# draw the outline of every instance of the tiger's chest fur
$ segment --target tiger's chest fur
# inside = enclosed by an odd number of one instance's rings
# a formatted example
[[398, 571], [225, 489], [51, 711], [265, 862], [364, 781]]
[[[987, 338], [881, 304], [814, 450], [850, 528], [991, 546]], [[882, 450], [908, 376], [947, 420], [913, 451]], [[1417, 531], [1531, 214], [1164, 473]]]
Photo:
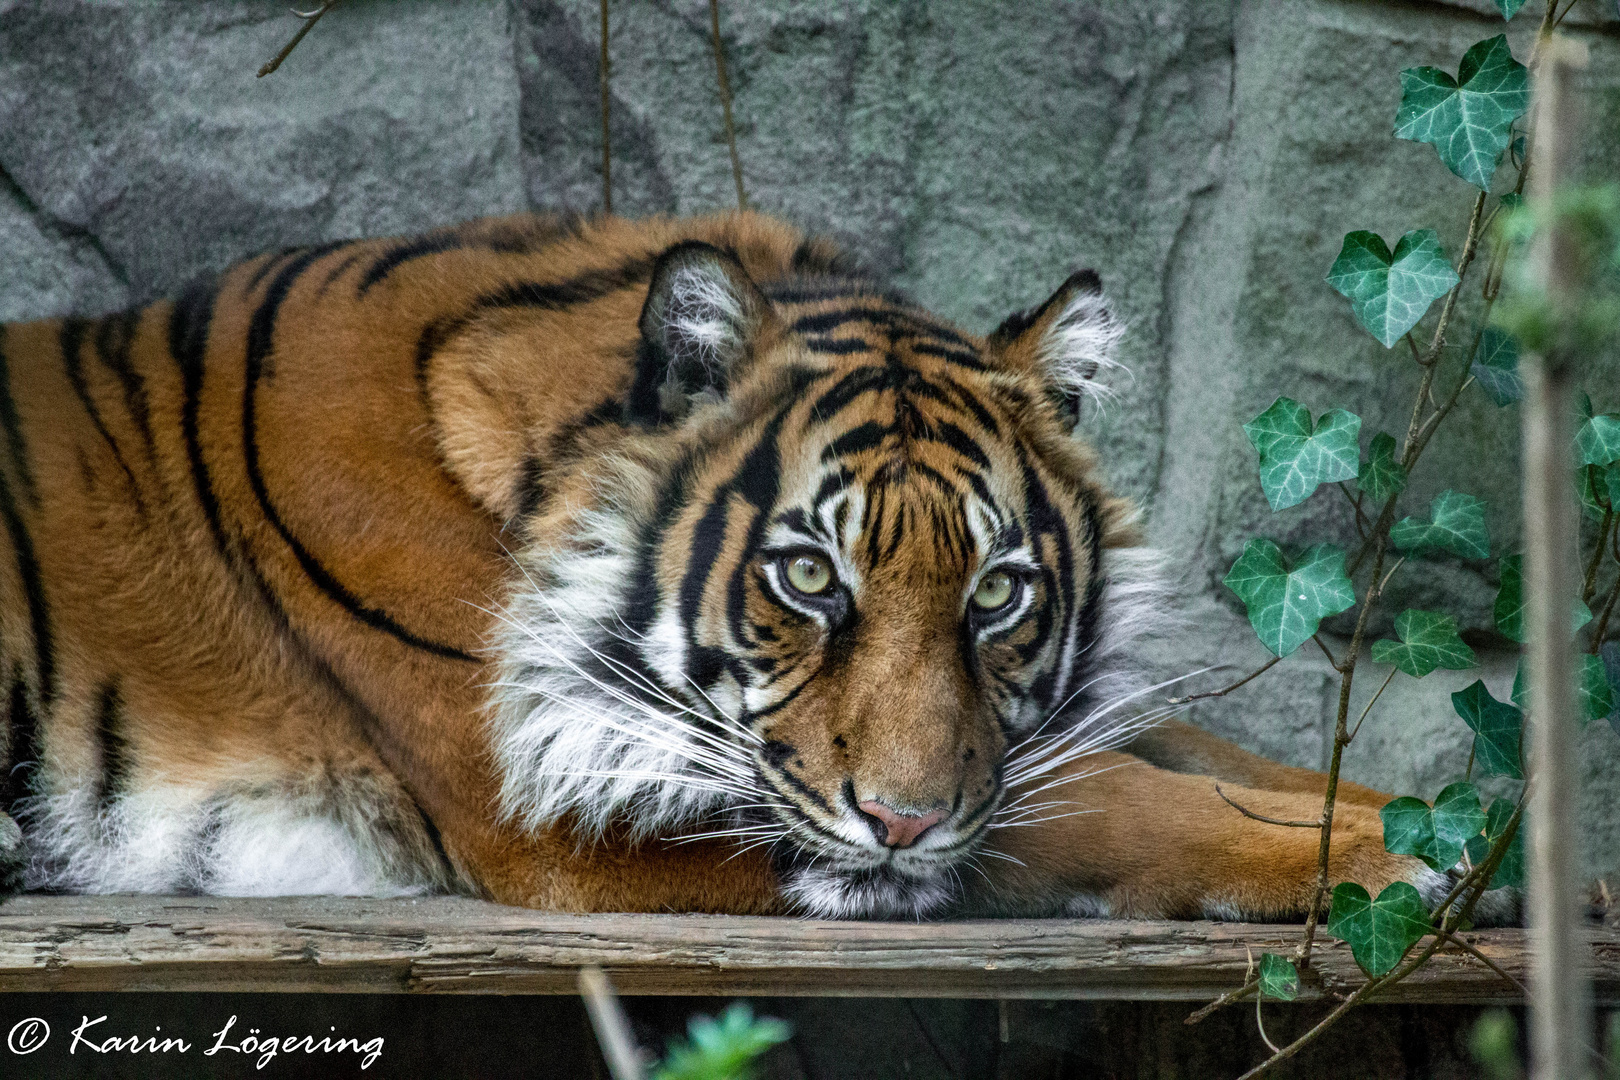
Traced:
[[[408, 239], [338, 243], [258, 257], [139, 312], [8, 326], [0, 338], [0, 545], [0, 674], [6, 681], [4, 808], [24, 826], [25, 887], [88, 891], [395, 894], [453, 887], [562, 906], [593, 906], [589, 887], [514, 886], [520, 875], [683, 834], [769, 842], [768, 887], [816, 910], [930, 911], [946, 894], [943, 871], [997, 815], [1013, 748], [1091, 717], [1120, 650], [1098, 619], [1110, 581], [1103, 553], [1130, 541], [1126, 509], [1099, 487], [1084, 448], [1065, 443], [1064, 402], [1107, 358], [1118, 330], [1084, 281], [985, 343], [846, 273], [834, 249], [768, 219], [743, 215], [684, 221], [497, 219]], [[794, 559], [820, 560], [833, 584], [814, 594], [785, 581]], [[987, 615], [972, 605], [996, 573], [1016, 597]], [[1088, 746], [1119, 739], [1104, 719]]]

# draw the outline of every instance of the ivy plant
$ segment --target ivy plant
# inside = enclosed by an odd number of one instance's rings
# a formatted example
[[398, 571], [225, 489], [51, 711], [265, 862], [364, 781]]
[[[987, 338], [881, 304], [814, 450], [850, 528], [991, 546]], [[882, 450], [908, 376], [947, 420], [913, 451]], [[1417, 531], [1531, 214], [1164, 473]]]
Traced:
[[[1472, 44], [1449, 70], [1425, 65], [1400, 72], [1393, 135], [1433, 146], [1440, 164], [1467, 184], [1467, 231], [1459, 252], [1447, 253], [1433, 224], [1419, 221], [1393, 243], [1365, 228], [1347, 232], [1325, 282], [1347, 300], [1352, 319], [1387, 350], [1403, 344], [1416, 365], [1411, 424], [1403, 439], [1378, 431], [1363, 443], [1363, 419], [1337, 401], [1318, 416], [1310, 403], [1281, 396], [1245, 426], [1260, 489], [1273, 512], [1340, 495], [1352, 504], [1357, 537], [1348, 550], [1327, 540], [1291, 549], [1263, 536], [1249, 539], [1224, 580], [1271, 658], [1254, 673], [1200, 698], [1231, 694], [1314, 638], [1342, 681], [1321, 821], [1277, 824], [1324, 829], [1316, 900], [1293, 955], [1265, 954], [1243, 985], [1194, 1017], [1241, 998], [1291, 1000], [1309, 966], [1323, 909], [1326, 933], [1345, 941], [1368, 980], [1296, 1043], [1280, 1048], [1250, 1076], [1287, 1057], [1350, 1008], [1418, 968], [1462, 927], [1486, 890], [1523, 884], [1525, 687], [1522, 673], [1505, 699], [1479, 678], [1450, 695], [1452, 710], [1470, 737], [1468, 758], [1454, 762], [1455, 777], [1437, 792], [1402, 795], [1381, 808], [1385, 848], [1453, 876], [1450, 893], [1431, 909], [1412, 885], [1397, 881], [1374, 897], [1360, 882], [1330, 880], [1328, 859], [1342, 756], [1392, 680], [1476, 668], [1479, 659], [1454, 613], [1413, 608], [1392, 613], [1393, 635], [1370, 641], [1370, 628], [1392, 578], [1421, 559], [1460, 562], [1501, 582], [1491, 615], [1499, 643], [1526, 642], [1523, 556], [1492, 544], [1485, 501], [1459, 483], [1417, 506], [1408, 493], [1431, 439], [1458, 404], [1474, 394], [1508, 425], [1526, 389], [1518, 367], [1523, 353], [1586, 347], [1620, 336], [1620, 187], [1578, 190], [1533, 211], [1521, 197], [1534, 147], [1525, 119], [1538, 58], [1559, 18], [1559, 0], [1548, 0], [1533, 51], [1522, 63], [1502, 33]], [[1580, 715], [1587, 722], [1605, 717], [1620, 730], [1620, 403], [1584, 400], [1571, 477], [1587, 513], [1581, 594], [1571, 619], [1585, 654], [1578, 668]], [[1519, 268], [1528, 239], [1554, 222], [1575, 233], [1584, 291], [1576, 303], [1551, 304]], [[1352, 727], [1348, 717], [1352, 681], [1367, 666], [1389, 669]], [[1477, 775], [1509, 791], [1487, 805], [1474, 781]], [[1524, 0], [1495, 0], [1505, 21], [1517, 14]], [[1337, 652], [1321, 632], [1325, 619], [1342, 640]], [[1468, 288], [1479, 289], [1478, 303], [1458, 304]]]

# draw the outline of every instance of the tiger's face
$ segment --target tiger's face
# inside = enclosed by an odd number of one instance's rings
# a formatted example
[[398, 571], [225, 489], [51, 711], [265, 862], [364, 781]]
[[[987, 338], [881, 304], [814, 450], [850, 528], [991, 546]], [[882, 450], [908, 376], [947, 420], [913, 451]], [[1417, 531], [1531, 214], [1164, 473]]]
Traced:
[[970, 336], [862, 282], [797, 278], [761, 290], [736, 260], [707, 245], [685, 244], [661, 259], [646, 305], [630, 416], [641, 426], [538, 534], [569, 537], [531, 552], [534, 583], [510, 609], [502, 750], [509, 809], [540, 824], [568, 816], [587, 830], [621, 827], [656, 836], [721, 835], [772, 846], [789, 897], [819, 915], [922, 915], [950, 904], [964, 863], [994, 853], [993, 831], [1041, 812], [1041, 774], [1116, 739], [1130, 717], [1110, 710], [1109, 551], [1129, 542], [1128, 508], [1101, 487], [1091, 455], [1071, 435], [1082, 385], [1109, 359], [1120, 328], [1104, 307], [1094, 274], [1076, 274], [1042, 308], [1011, 318], [987, 340]]

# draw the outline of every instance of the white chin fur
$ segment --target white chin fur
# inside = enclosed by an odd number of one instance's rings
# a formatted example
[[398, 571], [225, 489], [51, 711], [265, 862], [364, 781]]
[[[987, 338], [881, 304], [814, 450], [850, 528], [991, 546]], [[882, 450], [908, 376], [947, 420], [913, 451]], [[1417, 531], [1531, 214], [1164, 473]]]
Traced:
[[784, 884], [784, 891], [790, 902], [807, 915], [822, 918], [924, 919], [938, 912], [954, 898], [940, 875], [920, 880], [901, 880], [889, 877], [860, 875], [846, 876], [823, 868], [811, 867], [792, 873]]

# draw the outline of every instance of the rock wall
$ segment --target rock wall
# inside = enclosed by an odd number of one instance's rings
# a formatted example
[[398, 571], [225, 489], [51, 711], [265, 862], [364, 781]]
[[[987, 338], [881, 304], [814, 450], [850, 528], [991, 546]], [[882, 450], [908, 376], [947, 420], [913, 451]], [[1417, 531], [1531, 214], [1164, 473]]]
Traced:
[[[868, 263], [936, 309], [978, 330], [1043, 297], [1076, 265], [1097, 266], [1132, 330], [1118, 403], [1086, 421], [1117, 486], [1144, 504], [1153, 541], [1170, 552], [1187, 594], [1191, 626], [1155, 658], [1167, 674], [1211, 666], [1200, 687], [1251, 668], [1266, 656], [1219, 581], [1250, 535], [1350, 541], [1350, 512], [1327, 492], [1279, 516], [1265, 508], [1241, 425], [1279, 394], [1359, 411], [1372, 431], [1403, 432], [1418, 374], [1407, 356], [1374, 343], [1322, 279], [1346, 230], [1436, 227], [1450, 252], [1461, 244], [1472, 190], [1441, 168], [1431, 147], [1391, 139], [1399, 68], [1428, 62], [1453, 71], [1466, 46], [1503, 30], [1487, 0], [1387, 3], [1358, 0], [1071, 0], [1039, 4], [959, 0], [729, 0], [723, 13], [743, 169], [754, 204], [845, 240]], [[398, 232], [529, 206], [592, 210], [600, 204], [597, 4], [587, 0], [350, 0], [322, 21], [275, 76], [253, 77], [297, 25], [272, 0], [0, 0], [0, 319], [107, 310], [152, 298], [258, 250], [350, 235]], [[699, 212], [733, 201], [703, 0], [612, 0], [614, 209], [627, 214]], [[1468, 743], [1445, 695], [1476, 675], [1438, 673], [1419, 683], [1398, 675], [1348, 757], [1349, 776], [1426, 797], [1462, 773]], [[1304, 650], [1237, 695], [1196, 706], [1195, 720], [1279, 759], [1323, 765], [1338, 687], [1319, 655]], [[1517, 418], [1472, 395], [1448, 423], [1413, 482], [1411, 506], [1452, 485], [1488, 498], [1497, 549], [1517, 542], [1515, 470], [1477, 463], [1513, 460]], [[1439, 560], [1402, 571], [1386, 608], [1443, 607], [1462, 615], [1493, 691], [1504, 697], [1515, 657], [1489, 629], [1495, 565]], [[1592, 47], [1585, 154], [1592, 176], [1620, 176], [1620, 20], [1611, 1], [1580, 0], [1567, 26]], [[1595, 872], [1620, 867], [1620, 739], [1601, 723], [1585, 735], [1588, 864]], [[1599, 357], [1587, 381], [1600, 407], [1620, 408], [1620, 356]], [[1506, 31], [1522, 59], [1535, 21], [1526, 11]], [[1380, 680], [1369, 676], [1356, 691], [1358, 707]]]

